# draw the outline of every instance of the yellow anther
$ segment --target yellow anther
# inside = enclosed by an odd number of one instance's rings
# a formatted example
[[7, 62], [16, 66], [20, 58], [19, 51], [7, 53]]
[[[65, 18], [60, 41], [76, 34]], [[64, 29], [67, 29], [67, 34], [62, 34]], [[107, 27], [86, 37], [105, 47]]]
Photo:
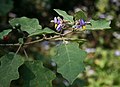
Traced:
[[59, 24], [55, 24], [55, 29], [58, 25]]
[[86, 30], [86, 26], [82, 26], [82, 29], [85, 30]]

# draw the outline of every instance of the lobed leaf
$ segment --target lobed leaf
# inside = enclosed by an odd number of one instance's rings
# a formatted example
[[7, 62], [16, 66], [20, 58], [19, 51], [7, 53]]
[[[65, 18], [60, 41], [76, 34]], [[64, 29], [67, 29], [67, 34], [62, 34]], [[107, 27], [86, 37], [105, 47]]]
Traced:
[[17, 24], [20, 24], [21, 26], [21, 30], [24, 31], [28, 32], [30, 34], [34, 32], [38, 29], [42, 29], [41, 25], [39, 25], [39, 21], [37, 19], [33, 18], [31, 19], [26, 17], [23, 17], [19, 18], [15, 18], [9, 21], [9, 22], [13, 27]]
[[22, 68], [21, 66], [22, 70], [21, 68], [22, 72], [21, 70], [22, 73], [22, 75], [24, 82], [24, 87], [52, 87], [52, 81], [55, 77], [55, 74], [51, 71], [43, 66], [42, 62], [38, 60], [34, 61], [29, 62], [31, 61], [28, 62], [25, 62], [25, 64]]
[[64, 18], [64, 20], [70, 21], [71, 22], [75, 22], [73, 20], [73, 16], [69, 15], [64, 11], [59, 9], [54, 9], [58, 14]]
[[1, 65], [0, 66], [0, 87], [9, 87], [12, 80], [18, 79], [19, 77], [18, 69], [24, 62], [23, 57], [19, 55], [15, 55], [14, 53], [10, 53], [0, 58]]
[[64, 77], [72, 84], [75, 79], [76, 79], [80, 72], [82, 72], [84, 70], [84, 66], [83, 61], [87, 54], [86, 53], [86, 52], [79, 49], [78, 44], [74, 43], [70, 43], [68, 44], [63, 44], [58, 47], [57, 46], [58, 53], [57, 51], [57, 56], [56, 54], [53, 58], [57, 64], [58, 66], [58, 73], [61, 73], [63, 76]]
[[97, 30], [110, 29], [111, 28], [110, 25], [111, 21], [104, 20], [100, 20], [94, 21], [96, 20], [90, 20], [91, 25], [86, 25], [86, 29], [89, 30]]

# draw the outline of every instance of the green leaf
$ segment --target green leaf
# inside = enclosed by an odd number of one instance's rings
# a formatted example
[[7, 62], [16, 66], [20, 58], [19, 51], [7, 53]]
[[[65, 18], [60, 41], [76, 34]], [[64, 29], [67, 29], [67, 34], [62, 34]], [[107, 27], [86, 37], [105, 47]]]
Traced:
[[37, 35], [46, 34], [57, 33], [51, 29], [47, 27], [43, 29], [38, 29], [34, 32], [29, 35], [29, 36], [33, 36]]
[[0, 15], [6, 15], [13, 7], [13, 0], [0, 0]]
[[58, 14], [64, 18], [64, 20], [70, 21], [71, 22], [75, 22], [73, 20], [73, 16], [69, 15], [64, 11], [59, 9], [54, 9]]
[[51, 29], [47, 27], [43, 29], [42, 33], [47, 34], [54, 33], [56, 32]]
[[4, 36], [8, 35], [9, 32], [11, 32], [10, 28], [9, 30], [5, 30], [1, 32], [0, 33], [0, 39], [3, 39], [3, 35]]
[[14, 53], [10, 53], [0, 58], [1, 65], [0, 66], [0, 87], [9, 87], [12, 80], [18, 79], [19, 77], [18, 69], [24, 62], [23, 57], [19, 55], [15, 55]]
[[78, 44], [74, 43], [70, 43], [68, 44], [64, 44], [60, 45], [57, 49], [58, 50], [57, 55], [56, 54], [53, 58], [57, 64], [58, 68], [58, 70], [56, 70], [64, 76], [62, 77], [64, 77], [72, 84], [75, 79], [76, 79], [80, 72], [82, 72], [84, 70], [84, 66], [83, 61], [87, 54], [86, 53], [86, 52], [79, 49]]
[[24, 82], [24, 87], [52, 87], [52, 81], [55, 77], [55, 74], [51, 71], [43, 66], [42, 62], [38, 60], [34, 61], [29, 62], [31, 61], [28, 62], [25, 62], [25, 64], [22, 68], [21, 66], [21, 71]]
[[37, 19], [33, 18], [31, 19], [26, 17], [23, 17], [19, 18], [15, 18], [9, 21], [9, 22], [13, 27], [17, 24], [20, 24], [21, 26], [21, 30], [24, 31], [28, 32], [30, 34], [34, 32], [38, 29], [42, 29], [41, 25], [39, 25], [39, 21]]
[[110, 25], [111, 21], [104, 20], [100, 20], [94, 21], [96, 20], [90, 20], [91, 25], [86, 25], [86, 29], [89, 30], [97, 30], [110, 29], [111, 28]]
[[81, 10], [77, 12], [76, 12], [74, 16], [75, 20], [83, 19], [86, 20], [87, 18], [86, 14]]

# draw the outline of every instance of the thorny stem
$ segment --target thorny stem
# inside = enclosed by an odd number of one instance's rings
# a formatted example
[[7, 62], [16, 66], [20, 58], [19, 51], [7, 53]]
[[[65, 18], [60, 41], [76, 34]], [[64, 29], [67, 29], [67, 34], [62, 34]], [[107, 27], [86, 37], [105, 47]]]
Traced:
[[[64, 39], [60, 37], [63, 37], [71, 33], [73, 33], [73, 31], [69, 31], [69, 32], [62, 34], [60, 34], [60, 35], [48, 38], [45, 37], [45, 38], [40, 39], [29, 42], [27, 42], [23, 44], [18, 43], [16, 44], [0, 44], [0, 46], [16, 46], [25, 45], [29, 45], [34, 44], [40, 42], [44, 40], [53, 40], [51, 39], [58, 40], [62, 40]], [[78, 39], [67, 38], [63, 38], [68, 41], [73, 40], [74, 40], [74, 41]], [[85, 41], [85, 40], [84, 39], [84, 41]]]

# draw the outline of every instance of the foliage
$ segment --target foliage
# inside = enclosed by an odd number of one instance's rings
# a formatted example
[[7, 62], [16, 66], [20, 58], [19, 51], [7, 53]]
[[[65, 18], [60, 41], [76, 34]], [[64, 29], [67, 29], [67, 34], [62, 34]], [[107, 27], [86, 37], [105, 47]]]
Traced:
[[[110, 86], [115, 87], [115, 86], [118, 87], [120, 84], [120, 79], [118, 77], [120, 76], [119, 72], [120, 68], [119, 69], [120, 62], [119, 64], [120, 56], [116, 55], [117, 50], [109, 50], [98, 47], [97, 46], [96, 51], [95, 53], [89, 53], [88, 56], [85, 61], [87, 63], [86, 66], [86, 72], [82, 74], [85, 76], [83, 76], [81, 75], [82, 80], [84, 80], [88, 81], [88, 86], [86, 83], [86, 86], [91, 87], [97, 87], [95, 86], [100, 87]], [[91, 56], [92, 55], [94, 56]]]
[[[11, 19], [9, 22], [12, 27], [9, 28], [0, 32], [1, 43], [0, 45], [1, 47], [0, 52], [3, 48], [6, 52], [4, 54], [0, 54], [3, 56], [0, 58], [0, 86], [3, 87], [8, 87], [14, 84], [15, 86], [15, 84], [11, 82], [14, 82], [15, 80], [16, 84], [19, 79], [23, 81], [21, 86], [30, 87], [38, 87], [36, 86], [43, 87], [51, 87], [57, 83], [58, 82], [54, 83], [54, 80], [56, 80], [56, 78], [62, 78], [63, 82], [66, 86], [73, 85], [79, 76], [79, 74], [83, 72], [83, 70], [85, 70], [84, 60], [87, 55], [85, 51], [80, 49], [82, 48], [81, 43], [84, 44], [85, 41], [83, 37], [78, 38], [80, 36], [76, 33], [80, 33], [84, 34], [85, 31], [103, 30], [112, 28], [110, 26], [111, 21], [105, 20], [94, 20], [92, 19], [88, 20], [87, 15], [82, 10], [78, 11], [72, 15], [68, 15], [67, 12], [59, 9], [54, 9], [54, 10], [59, 16], [50, 21], [53, 22], [55, 29], [53, 28], [45, 27], [45, 28], [41, 26], [38, 19], [34, 18], [22, 17]], [[54, 46], [54, 50], [52, 54], [47, 56], [41, 56], [43, 49], [39, 47], [44, 41], [47, 41], [51, 43], [52, 43], [51, 47]], [[3, 37], [7, 35], [10, 38], [14, 38], [16, 39], [15, 43], [10, 43], [6, 39], [4, 42]], [[7, 12], [2, 12], [5, 14], [12, 8], [11, 3], [9, 9], [5, 10]], [[97, 64], [101, 67], [99, 68], [104, 68], [104, 64]], [[87, 82], [93, 86], [91, 82], [93, 81]], [[3, 7], [2, 8], [5, 6], [5, 5], [6, 4], [2, 3]], [[4, 48], [4, 46], [9, 46], [5, 49]], [[101, 10], [102, 9], [98, 9], [102, 11], [105, 7]], [[48, 43], [43, 44], [46, 45], [48, 45]], [[46, 47], [47, 50], [50, 47]], [[110, 79], [113, 78], [111, 75]], [[97, 85], [94, 86], [99, 86], [96, 82]], [[46, 46], [41, 46], [41, 47], [45, 47]], [[58, 85], [55, 87], [59, 87]], [[106, 63], [106, 60], [105, 62], [102, 63]], [[110, 82], [107, 83], [110, 84]], [[14, 53], [9, 53], [12, 52]]]
[[29, 35], [30, 36], [32, 36], [44, 34], [48, 34], [55, 33], [54, 31], [47, 27], [43, 29], [38, 29], [34, 32]]
[[68, 15], [66, 12], [58, 9], [54, 9], [56, 12], [66, 20], [72, 22], [73, 22], [73, 16]]
[[69, 43], [70, 44], [66, 44], [59, 46], [57, 50], [58, 50], [58, 54], [57, 55], [53, 57], [58, 66], [58, 72], [62, 74], [70, 83], [73, 83], [74, 79], [75, 80], [79, 73], [83, 71], [84, 70], [84, 66], [83, 61], [86, 56], [86, 52], [83, 51], [79, 49], [77, 44]]
[[22, 71], [23, 73], [22, 74], [24, 82], [24, 86], [27, 87], [38, 87], [36, 86], [43, 87], [52, 87], [51, 81], [52, 83], [52, 81], [55, 77], [54, 73], [43, 66], [42, 62], [40, 61], [33, 61], [29, 62], [25, 62], [25, 64], [21, 67], [22, 69], [21, 73]]
[[20, 18], [16, 18], [9, 21], [9, 23], [13, 26], [17, 25], [15, 24], [20, 24], [21, 26], [21, 30], [24, 31], [28, 32], [30, 34], [34, 32], [38, 29], [42, 29], [42, 28], [39, 24], [38, 20], [36, 19], [31, 19], [24, 17]]
[[92, 26], [88, 25], [85, 27], [89, 30], [93, 29], [94, 30], [98, 30], [101, 29], [99, 30], [106, 29], [110, 29], [110, 25], [109, 27], [110, 23], [110, 20], [109, 22], [105, 20], [100, 20], [94, 21], [96, 20], [92, 20], [90, 21], [92, 25], [90, 25]]
[[86, 14], [81, 10], [77, 12], [76, 12], [75, 16], [74, 14], [75, 20], [83, 19], [86, 20], [87, 18]]
[[10, 53], [8, 54], [4, 55], [6, 56], [1, 57], [0, 62], [1, 60], [0, 73], [0, 87], [9, 87], [10, 84], [12, 80], [18, 79], [19, 77], [18, 68], [24, 63], [23, 58], [22, 56], [14, 54], [15, 53]]

